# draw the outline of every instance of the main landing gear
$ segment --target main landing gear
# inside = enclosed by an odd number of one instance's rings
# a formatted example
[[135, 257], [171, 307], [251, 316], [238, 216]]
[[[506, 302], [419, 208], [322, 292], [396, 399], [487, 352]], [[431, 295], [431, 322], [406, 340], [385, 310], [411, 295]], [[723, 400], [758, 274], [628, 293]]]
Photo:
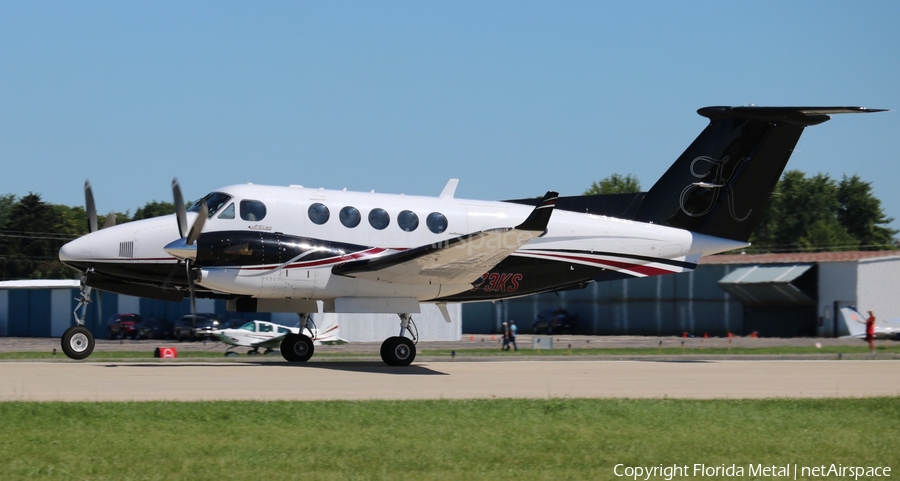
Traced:
[[[87, 358], [92, 352], [95, 345], [95, 341], [91, 332], [84, 326], [84, 322], [87, 306], [91, 301], [90, 297], [92, 288], [85, 285], [85, 277], [83, 274], [81, 282], [81, 290], [80, 295], [77, 299], [79, 302], [73, 313], [77, 325], [69, 328], [64, 333], [61, 340], [61, 347], [66, 356], [72, 359], [79, 360]], [[80, 316], [79, 309], [81, 310]]]
[[280, 351], [284, 359], [289, 362], [306, 362], [311, 358], [314, 352], [314, 346], [313, 339], [302, 333], [307, 330], [314, 335], [313, 331], [309, 326], [312, 322], [311, 317], [307, 314], [299, 313], [300, 319], [300, 334], [287, 334], [282, 341], [280, 347]]
[[[416, 342], [418, 338], [418, 331], [410, 314], [400, 313], [401, 327], [399, 335], [390, 337], [382, 343], [380, 351], [381, 357], [385, 364], [392, 366], [409, 366], [416, 357]], [[300, 313], [300, 334], [289, 334], [282, 340], [280, 348], [283, 358], [289, 362], [306, 362], [311, 358], [314, 352], [313, 338], [306, 336], [303, 332], [308, 330], [314, 336], [314, 332], [310, 325], [312, 321], [309, 315]], [[407, 332], [411, 335], [412, 339], [406, 337]]]
[[[417, 330], [410, 314], [399, 314], [401, 321], [401, 328], [399, 336], [390, 337], [383, 342], [380, 351], [382, 360], [389, 366], [407, 366], [411, 364], [415, 358], [416, 354], [415, 342], [417, 339]], [[413, 336], [413, 340], [404, 336], [408, 331]], [[413, 330], [409, 329], [411, 323]]]

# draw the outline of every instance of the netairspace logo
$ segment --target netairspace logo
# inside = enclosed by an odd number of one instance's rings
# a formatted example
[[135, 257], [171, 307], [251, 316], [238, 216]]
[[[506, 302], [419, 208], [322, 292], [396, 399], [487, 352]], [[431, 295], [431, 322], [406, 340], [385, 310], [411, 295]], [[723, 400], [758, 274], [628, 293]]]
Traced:
[[709, 465], [697, 463], [692, 465], [686, 464], [659, 465], [653, 466], [630, 466], [623, 464], [616, 464], [613, 469], [614, 476], [635, 480], [649, 481], [656, 479], [671, 481], [677, 478], [725, 477], [738, 478], [742, 477], [794, 479], [811, 477], [820, 478], [843, 478], [857, 480], [861, 477], [874, 478], [891, 477], [891, 466], [846, 466], [842, 464], [819, 465], [813, 466], [801, 466], [796, 463], [791, 463], [780, 465], [755, 464], [741, 465], [731, 464]]

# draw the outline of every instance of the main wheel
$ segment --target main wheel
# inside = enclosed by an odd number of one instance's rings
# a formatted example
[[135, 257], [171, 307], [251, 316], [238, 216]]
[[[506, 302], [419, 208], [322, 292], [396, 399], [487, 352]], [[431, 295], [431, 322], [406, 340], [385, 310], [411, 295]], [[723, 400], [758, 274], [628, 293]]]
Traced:
[[306, 362], [311, 358], [314, 352], [314, 345], [312, 340], [307, 336], [300, 334], [289, 334], [282, 340], [280, 348], [281, 353], [284, 359], [290, 362]]
[[63, 351], [69, 358], [77, 360], [85, 359], [92, 353], [95, 343], [94, 337], [88, 329], [81, 325], [71, 327], [64, 332], [61, 341], [61, 346]]
[[381, 355], [383, 360], [387, 365], [394, 366], [407, 366], [411, 364], [415, 358], [416, 352], [415, 344], [408, 338], [395, 336], [385, 340], [381, 348]]

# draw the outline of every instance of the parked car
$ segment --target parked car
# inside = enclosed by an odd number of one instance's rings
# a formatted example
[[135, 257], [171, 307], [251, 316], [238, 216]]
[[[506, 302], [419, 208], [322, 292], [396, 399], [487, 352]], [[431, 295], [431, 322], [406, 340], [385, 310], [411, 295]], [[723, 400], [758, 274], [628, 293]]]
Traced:
[[136, 339], [168, 339], [173, 337], [173, 330], [171, 325], [167, 321], [160, 319], [150, 318], [142, 320], [137, 326]]
[[244, 319], [232, 319], [225, 321], [220, 321], [219, 325], [219, 329], [236, 329], [240, 328], [245, 325], [248, 321]]
[[549, 334], [574, 333], [577, 329], [578, 322], [577, 316], [571, 315], [564, 309], [560, 308], [542, 312], [534, 321], [532, 327], [532, 332], [536, 334], [543, 333]]
[[137, 326], [142, 320], [138, 314], [131, 313], [127, 314], [115, 314], [111, 316], [108, 322], [108, 334], [110, 340], [118, 338], [135, 338], [137, 334]]
[[211, 313], [196, 314], [196, 318], [192, 315], [186, 315], [176, 322], [173, 332], [174, 337], [180, 342], [188, 340], [211, 339], [215, 337], [211, 332], [218, 329], [221, 321], [218, 315]]

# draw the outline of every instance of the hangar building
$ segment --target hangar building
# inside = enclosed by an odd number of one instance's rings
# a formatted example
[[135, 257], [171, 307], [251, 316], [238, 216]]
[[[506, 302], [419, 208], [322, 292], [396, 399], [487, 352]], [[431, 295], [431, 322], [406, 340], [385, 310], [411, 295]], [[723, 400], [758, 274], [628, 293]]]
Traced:
[[[0, 282], [0, 336], [19, 337], [61, 337], [65, 330], [74, 324], [73, 313], [78, 304], [79, 280], [22, 280]], [[104, 338], [108, 335], [107, 320], [115, 313], [138, 313], [144, 318], [158, 318], [173, 322], [192, 311], [188, 300], [177, 303], [141, 298], [94, 290], [86, 318], [86, 325], [97, 338]], [[313, 314], [314, 323], [324, 317], [335, 318], [340, 330], [340, 337], [348, 341], [380, 341], [399, 333], [399, 317], [394, 314]], [[453, 322], [447, 324], [434, 305], [423, 305], [421, 314], [413, 315], [421, 340], [460, 340], [462, 333], [461, 310], [460, 304], [449, 304], [448, 309]], [[298, 326], [298, 315], [291, 313], [245, 313], [227, 312], [225, 300], [197, 299], [197, 313], [215, 313], [225, 320], [243, 319], [271, 321], [290, 326]]]
[[464, 331], [476, 333], [500, 333], [500, 322], [510, 319], [515, 320], [521, 332], [531, 332], [532, 321], [541, 313], [560, 307], [579, 318], [577, 334], [608, 335], [709, 335], [714, 336], [759, 334], [768, 337], [816, 336], [833, 337], [845, 334], [835, 314], [840, 307], [853, 304], [863, 311], [871, 309], [883, 320], [900, 316], [900, 251], [858, 251], [798, 254], [724, 255], [703, 258], [695, 271], [689, 273], [594, 283], [583, 289], [556, 292], [492, 303], [467, 304], [463, 306]]

